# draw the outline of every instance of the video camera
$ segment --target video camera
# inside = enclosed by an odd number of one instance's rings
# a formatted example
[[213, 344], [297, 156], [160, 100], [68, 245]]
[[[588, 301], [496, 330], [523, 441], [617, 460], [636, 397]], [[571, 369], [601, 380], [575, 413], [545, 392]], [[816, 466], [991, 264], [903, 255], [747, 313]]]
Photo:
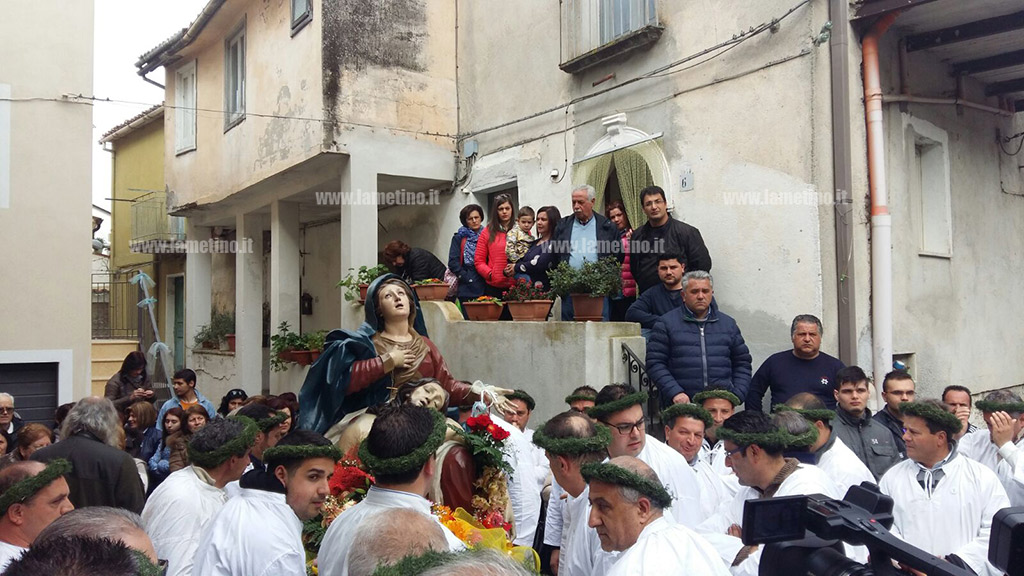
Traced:
[[[912, 546], [888, 532], [893, 523], [893, 500], [880, 492], [875, 485], [866, 482], [859, 486], [851, 487], [843, 500], [836, 500], [820, 494], [762, 499], [747, 501], [744, 506], [742, 540], [745, 545], [766, 544], [760, 560], [759, 576], [790, 576], [796, 574], [815, 576], [893, 576], [901, 573], [893, 564], [893, 560], [931, 576], [974, 576], [971, 570], [946, 561]], [[994, 517], [990, 536], [989, 561], [1010, 576], [1024, 576], [1024, 507], [1001, 509]], [[843, 542], [851, 545], [867, 547], [870, 556], [869, 565], [864, 565], [844, 555]]]

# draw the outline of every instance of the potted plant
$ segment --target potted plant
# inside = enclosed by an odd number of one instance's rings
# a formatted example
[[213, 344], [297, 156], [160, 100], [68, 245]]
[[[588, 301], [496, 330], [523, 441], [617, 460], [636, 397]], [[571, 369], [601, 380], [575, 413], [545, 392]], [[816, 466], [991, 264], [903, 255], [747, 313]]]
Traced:
[[320, 331], [311, 332], [304, 335], [306, 347], [311, 352], [311, 362], [315, 362], [320, 355], [324, 347], [327, 331], [325, 330], [318, 330]]
[[575, 321], [599, 321], [603, 319], [604, 298], [618, 293], [621, 289], [621, 266], [612, 256], [595, 262], [586, 261], [579, 269], [572, 268], [566, 261], [561, 263], [548, 274], [553, 293], [563, 298], [572, 297]]
[[470, 301], [462, 302], [461, 304], [469, 320], [476, 321], [496, 321], [500, 317], [503, 306], [502, 301], [492, 296], [482, 296]]
[[277, 371], [283, 371], [286, 369], [285, 362], [298, 362], [300, 357], [299, 353], [307, 350], [307, 345], [305, 339], [299, 334], [290, 331], [288, 322], [282, 322], [278, 327], [277, 333], [270, 337], [271, 349], [270, 362], [272, 370]]
[[416, 292], [419, 299], [429, 301], [431, 300], [436, 301], [444, 300], [446, 298], [449, 288], [448, 284], [440, 279], [434, 278], [430, 278], [414, 282], [412, 286]]
[[521, 321], [545, 321], [553, 305], [553, 298], [550, 291], [545, 290], [540, 282], [534, 283], [525, 279], [519, 279], [503, 294], [503, 298], [514, 320]]
[[377, 278], [389, 272], [386, 266], [381, 264], [372, 267], [364, 266], [360, 266], [357, 272], [354, 268], [348, 269], [353, 272], [345, 276], [335, 285], [345, 289], [344, 298], [348, 301], [352, 302], [357, 300], [361, 303], [365, 302], [367, 291], [370, 283]]
[[210, 324], [200, 326], [194, 338], [194, 346], [198, 348], [209, 349], [217, 349], [222, 342], [226, 342], [229, 350], [234, 350], [234, 341], [235, 319], [233, 314], [228, 313], [217, 312], [213, 314]]

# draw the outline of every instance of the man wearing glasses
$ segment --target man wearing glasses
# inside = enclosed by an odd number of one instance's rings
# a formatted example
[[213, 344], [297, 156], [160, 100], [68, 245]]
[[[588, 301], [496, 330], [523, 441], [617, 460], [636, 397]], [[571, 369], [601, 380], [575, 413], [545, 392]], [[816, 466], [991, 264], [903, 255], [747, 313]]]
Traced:
[[588, 415], [610, 428], [612, 439], [607, 451], [610, 457], [627, 456], [638, 458], [652, 468], [660, 478], [665, 481], [670, 492], [676, 497], [669, 511], [677, 522], [693, 529], [704, 519], [701, 509], [701, 488], [696, 474], [683, 457], [676, 451], [654, 438], [647, 438], [644, 415], [642, 406], [647, 400], [647, 392], [637, 392], [628, 384], [611, 384], [603, 388], [597, 395], [595, 406], [588, 410]]
[[8, 393], [0, 393], [0, 433], [6, 438], [8, 447], [14, 447], [17, 433], [25, 423], [15, 415], [14, 397]]

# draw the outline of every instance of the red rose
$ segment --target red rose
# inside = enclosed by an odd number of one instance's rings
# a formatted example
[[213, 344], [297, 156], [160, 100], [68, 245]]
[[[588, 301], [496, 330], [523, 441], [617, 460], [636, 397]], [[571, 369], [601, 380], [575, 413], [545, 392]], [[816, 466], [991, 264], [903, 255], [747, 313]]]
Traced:
[[510, 436], [509, 432], [502, 428], [493, 424], [492, 424], [487, 427], [487, 431], [491, 434], [494, 439], [498, 441], [502, 441], [506, 439]]

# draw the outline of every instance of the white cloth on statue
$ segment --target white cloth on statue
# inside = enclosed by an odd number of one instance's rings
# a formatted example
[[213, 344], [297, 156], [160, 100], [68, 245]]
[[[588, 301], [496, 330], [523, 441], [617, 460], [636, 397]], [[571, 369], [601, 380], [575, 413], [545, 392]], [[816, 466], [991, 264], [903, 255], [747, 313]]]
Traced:
[[566, 501], [562, 496], [566, 494], [557, 481], [553, 479], [551, 492], [550, 492], [545, 523], [544, 537], [543, 544], [555, 547], [560, 547], [563, 529], [563, 518]]
[[838, 436], [833, 436], [834, 440], [832, 446], [827, 450], [819, 455], [817, 466], [833, 481], [840, 493], [840, 498], [844, 497], [851, 486], [858, 486], [865, 481], [876, 484], [874, 477], [867, 467], [848, 446], [846, 446]]
[[931, 554], [941, 557], [954, 554], [965, 561], [978, 576], [997, 576], [1003, 573], [987, 561], [992, 518], [999, 509], [1010, 506], [1008, 498], [996, 474], [982, 464], [958, 454], [942, 466], [943, 476], [928, 495], [917, 479], [921, 468], [913, 460], [905, 460], [895, 465], [884, 474], [879, 483], [880, 490], [894, 499], [894, 522], [892, 532], [903, 540]]
[[534, 538], [539, 521], [542, 500], [538, 483], [539, 472], [536, 465], [535, 447], [518, 427], [509, 423], [496, 414], [491, 414], [491, 420], [510, 434], [505, 444], [505, 456], [513, 471], [512, 476], [508, 483], [509, 500], [513, 511], [514, 537], [513, 544], [521, 546], [533, 546]]
[[231, 498], [206, 529], [195, 557], [195, 574], [205, 576], [306, 576], [305, 553], [301, 537], [302, 523], [288, 504], [284, 494], [254, 489], [242, 489], [237, 497]]
[[194, 557], [204, 531], [227, 501], [227, 496], [224, 490], [212, 485], [200, 478], [200, 471], [191, 465], [171, 474], [156, 488], [147, 501], [142, 514], [143, 526], [152, 541], [158, 557], [168, 561], [167, 576], [187, 576], [192, 574]]
[[957, 450], [960, 455], [968, 457], [986, 466], [996, 474], [1003, 486], [1010, 500], [1012, 506], [1024, 506], [1024, 457], [1020, 456], [1021, 449], [1024, 448], [1024, 438], [1016, 443], [1008, 442], [1001, 447], [996, 447], [991, 441], [990, 432], [986, 427], [963, 436], [957, 444]]
[[651, 467], [674, 498], [672, 506], [666, 510], [676, 521], [686, 526], [693, 528], [700, 524], [705, 518], [701, 508], [701, 488], [696, 474], [681, 454], [652, 436], [646, 435], [644, 447], [636, 457]]
[[23, 548], [6, 542], [0, 541], [0, 572], [6, 569], [9, 564], [15, 560], [20, 559], [23, 553], [27, 551], [27, 548]]
[[601, 547], [599, 538], [595, 529], [589, 527], [590, 506], [589, 499], [589, 485], [576, 497], [567, 494], [563, 515], [564, 523], [558, 569], [559, 576], [604, 576], [618, 557], [617, 553], [604, 551]]
[[726, 485], [721, 476], [714, 472], [708, 463], [696, 457], [692, 468], [696, 473], [701, 492], [701, 510], [704, 518], [710, 518], [716, 511], [721, 502], [727, 501], [733, 497], [734, 493]]
[[[724, 502], [713, 516], [700, 525], [696, 530], [701, 535], [706, 537], [716, 549], [723, 560], [730, 565], [743, 545], [739, 538], [732, 537], [727, 534], [729, 527], [735, 524], [742, 528], [743, 511], [746, 500], [761, 499], [761, 493], [754, 488], [743, 486], [731, 500]], [[811, 465], [801, 464], [791, 474], [784, 479], [773, 497], [815, 494], [823, 494], [832, 498], [841, 498], [838, 488], [820, 469]], [[733, 576], [757, 576], [760, 557], [764, 547], [760, 547], [738, 566], [731, 568]]]
[[323, 538], [318, 559], [319, 573], [323, 576], [348, 576], [348, 553], [353, 541], [358, 534], [362, 521], [372, 515], [388, 509], [403, 508], [415, 510], [431, 517], [441, 526], [451, 551], [465, 550], [465, 545], [431, 513], [431, 502], [419, 495], [372, 486], [363, 500], [340, 514], [329, 526]]
[[702, 537], [684, 526], [670, 522], [663, 516], [644, 527], [633, 546], [622, 552], [609, 571], [607, 576], [729, 576], [729, 571], [713, 547]]

